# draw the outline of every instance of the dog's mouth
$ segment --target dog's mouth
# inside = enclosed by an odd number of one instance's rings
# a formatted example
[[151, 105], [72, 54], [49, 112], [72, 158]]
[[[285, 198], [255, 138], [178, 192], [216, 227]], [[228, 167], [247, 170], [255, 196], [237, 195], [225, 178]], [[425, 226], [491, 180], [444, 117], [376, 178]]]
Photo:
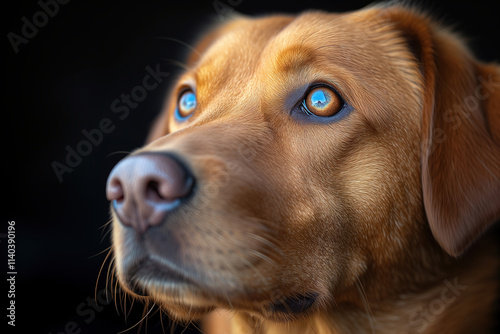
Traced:
[[286, 315], [290, 315], [301, 314], [305, 312], [313, 306], [319, 294], [314, 292], [304, 294], [286, 298], [283, 300], [270, 304], [268, 310], [273, 314], [280, 315], [278, 314]]
[[[153, 301], [174, 315], [178, 320], [199, 318], [218, 307], [234, 310], [240, 310], [245, 311], [255, 316], [280, 321], [288, 321], [296, 319], [305, 314], [316, 305], [319, 294], [315, 292], [310, 292], [302, 294], [294, 294], [289, 297], [260, 298], [239, 295], [233, 299], [229, 294], [218, 291], [213, 291], [204, 284], [202, 280], [195, 276], [164, 264], [153, 256], [148, 256], [134, 265], [121, 276], [121, 283], [129, 293], [137, 297]], [[277, 295], [276, 291], [272, 294]]]
[[123, 276], [122, 284], [132, 293], [141, 297], [152, 297], [160, 286], [173, 292], [179, 289], [189, 287], [192, 289], [197, 288], [199, 284], [192, 276], [180, 270], [176, 270], [173, 266], [166, 265], [160, 261], [154, 256], [149, 255], [129, 268]]

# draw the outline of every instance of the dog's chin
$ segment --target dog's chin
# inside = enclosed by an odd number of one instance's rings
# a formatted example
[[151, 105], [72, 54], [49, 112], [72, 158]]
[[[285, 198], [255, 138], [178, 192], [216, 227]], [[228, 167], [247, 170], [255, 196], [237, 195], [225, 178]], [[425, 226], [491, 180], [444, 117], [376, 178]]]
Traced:
[[[223, 305], [226, 303], [215, 302], [212, 304], [203, 298], [195, 299], [192, 295], [189, 299], [179, 298], [173, 298], [162, 295], [158, 295], [152, 298], [161, 308], [178, 321], [188, 321], [201, 319], [214, 309], [221, 308], [229, 310], [235, 313], [240, 313], [250, 315], [256, 319], [269, 320], [275, 322], [289, 322], [304, 318], [317, 307], [316, 302], [317, 294], [308, 294], [303, 296], [290, 298], [277, 302], [264, 301], [259, 303], [256, 301], [243, 302], [238, 305]], [[225, 302], [229, 304], [230, 300]]]
[[128, 295], [141, 301], [156, 305], [178, 321], [188, 321], [200, 319], [216, 308], [214, 302], [210, 301], [206, 298], [202, 297], [203, 294], [195, 287], [188, 284], [175, 284], [175, 286], [169, 283], [164, 283], [156, 284], [152, 282], [147, 283], [126, 281], [119, 279], [121, 287]]
[[159, 306], [173, 317], [180, 321], [189, 321], [202, 318], [216, 308], [221, 308], [248, 314], [256, 318], [265, 319], [279, 322], [296, 320], [305, 316], [318, 307], [320, 294], [315, 292], [299, 293], [282, 293], [276, 289], [261, 287], [262, 291], [256, 291], [248, 287], [242, 287], [230, 289], [217, 283], [207, 285], [207, 280], [200, 279], [197, 275], [189, 275], [153, 261], [148, 257], [128, 268], [125, 272], [118, 270], [118, 279], [125, 292], [132, 296], [145, 301], [152, 302]]
[[268, 320], [274, 322], [290, 322], [305, 318], [313, 311], [314, 297], [310, 296], [302, 298], [294, 298], [287, 301], [276, 303], [268, 303], [264, 306], [259, 308], [253, 307], [245, 307], [230, 309], [229, 307], [213, 306], [204, 307], [200, 306], [179, 304], [172, 303], [162, 304], [162, 309], [178, 320], [183, 321], [187, 321], [195, 319], [201, 319], [216, 308], [223, 308], [231, 311], [235, 314], [239, 313], [249, 315], [255, 319]]
[[153, 302], [178, 321], [184, 322], [201, 319], [216, 308], [223, 308], [238, 313], [250, 315], [256, 319], [269, 320], [276, 322], [287, 322], [303, 318], [318, 307], [318, 293], [309, 293], [281, 299], [279, 301], [259, 300], [252, 297], [239, 296], [233, 300], [228, 296], [218, 297], [218, 293], [210, 293], [206, 290], [189, 283], [174, 284], [167, 282], [149, 281], [148, 283], [140, 282], [133, 284], [121, 281], [122, 288], [130, 295], [144, 301]]
[[191, 305], [183, 304], [170, 303], [166, 304], [160, 303], [161, 309], [167, 313], [173, 318], [178, 321], [183, 322], [188, 322], [194, 320], [199, 320], [203, 319], [206, 315], [216, 308], [212, 306], [208, 307], [200, 307]]
[[180, 286], [167, 288], [164, 286], [159, 287], [151, 286], [143, 290], [142, 296], [135, 294], [136, 296], [154, 303], [159, 306], [172, 317], [179, 321], [183, 322], [201, 319], [214, 310], [218, 308], [226, 309], [232, 312], [250, 315], [255, 319], [268, 320], [275, 322], [289, 322], [304, 318], [309, 314], [318, 308], [318, 293], [309, 293], [302, 295], [296, 295], [276, 301], [264, 300], [260, 301], [247, 297], [241, 296], [235, 300], [232, 300], [226, 296], [224, 298], [212, 297], [206, 292], [190, 285]]

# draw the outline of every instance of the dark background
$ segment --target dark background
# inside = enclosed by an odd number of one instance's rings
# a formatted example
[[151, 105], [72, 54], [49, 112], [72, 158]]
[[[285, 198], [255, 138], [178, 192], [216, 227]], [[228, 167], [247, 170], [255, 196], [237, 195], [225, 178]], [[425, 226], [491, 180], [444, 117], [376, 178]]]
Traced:
[[[106, 262], [103, 275], [97, 280], [98, 273], [111, 241], [102, 226], [109, 220], [108, 202], [105, 197], [105, 181], [112, 167], [128, 152], [142, 145], [151, 123], [161, 108], [168, 86], [182, 70], [170, 60], [182, 61], [189, 50], [182, 42], [192, 44], [205, 26], [218, 21], [218, 13], [211, 0], [202, 2], [180, 1], [93, 1], [74, 0], [59, 6], [58, 12], [25, 44], [21, 44], [16, 55], [7, 37], [10, 32], [21, 35], [24, 15], [31, 23], [33, 15], [42, 9], [36, 1], [14, 1], [2, 9], [5, 56], [2, 99], [3, 131], [2, 151], [3, 179], [0, 238], [2, 254], [6, 254], [7, 221], [16, 221], [16, 322], [15, 333], [63, 333], [73, 321], [81, 333], [118, 333], [134, 325], [142, 316], [143, 306], [136, 303], [127, 319], [119, 306], [98, 304], [95, 310], [86, 304], [94, 297], [96, 283], [98, 291], [106, 287]], [[422, 5], [467, 36], [474, 51], [483, 60], [498, 61], [500, 56], [498, 38], [500, 31], [497, 9], [491, 0], [445, 1]], [[342, 11], [363, 7], [372, 1], [243, 1], [233, 9], [243, 14], [292, 13], [311, 8]], [[170, 76], [121, 121], [111, 110], [111, 103], [123, 93], [129, 94], [132, 88], [141, 84], [148, 66], [155, 68], [157, 64]], [[70, 173], [64, 173], [60, 183], [51, 165], [55, 161], [65, 163], [67, 145], [74, 149], [85, 137], [81, 131], [96, 129], [103, 118], [109, 118], [115, 126]], [[156, 314], [149, 319], [147, 333], [161, 333], [160, 315]], [[2, 328], [6, 321], [7, 286], [2, 285]], [[7, 272], [3, 255], [2, 272]], [[183, 333], [197, 333], [194, 328]], [[135, 327], [128, 333], [138, 333]], [[166, 334], [171, 328], [166, 325]]]

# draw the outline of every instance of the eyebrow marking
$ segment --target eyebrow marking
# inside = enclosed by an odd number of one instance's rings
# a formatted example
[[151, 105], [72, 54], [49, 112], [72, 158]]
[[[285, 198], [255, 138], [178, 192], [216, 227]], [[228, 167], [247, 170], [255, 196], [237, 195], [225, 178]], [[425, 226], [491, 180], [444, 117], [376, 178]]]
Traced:
[[296, 71], [301, 68], [312, 63], [315, 57], [314, 52], [310, 48], [299, 45], [295, 45], [288, 48], [284, 50], [280, 51], [276, 57], [276, 67], [279, 71], [283, 72], [287, 72]]

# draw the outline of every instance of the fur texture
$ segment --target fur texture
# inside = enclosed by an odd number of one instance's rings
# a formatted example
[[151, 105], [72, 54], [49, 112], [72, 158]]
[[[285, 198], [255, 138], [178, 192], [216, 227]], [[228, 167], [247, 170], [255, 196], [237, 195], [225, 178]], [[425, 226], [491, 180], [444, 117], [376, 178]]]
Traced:
[[[497, 244], [490, 237], [480, 237], [500, 216], [500, 67], [481, 63], [475, 59], [456, 35], [415, 10], [399, 6], [376, 6], [341, 15], [314, 11], [295, 16], [273, 16], [258, 18], [238, 18], [210, 32], [198, 45], [188, 61], [189, 69], [181, 78], [151, 132], [147, 145], [135, 152], [168, 152], [181, 158], [196, 177], [196, 193], [177, 210], [171, 213], [163, 224], [139, 236], [114, 218], [113, 241], [118, 277], [124, 288], [133, 295], [125, 267], [131, 262], [153, 255], [186, 280], [173, 283], [154, 266], [147, 275], [132, 278], [145, 292], [144, 299], [154, 301], [177, 319], [184, 320], [206, 318], [206, 333], [316, 333], [486, 333], [491, 329], [494, 303], [498, 288]], [[335, 122], [297, 115], [296, 110], [310, 87], [316, 84], [332, 85], [352, 110]], [[174, 116], [179, 95], [188, 88], [196, 92], [196, 111], [188, 120], [180, 120]]]

